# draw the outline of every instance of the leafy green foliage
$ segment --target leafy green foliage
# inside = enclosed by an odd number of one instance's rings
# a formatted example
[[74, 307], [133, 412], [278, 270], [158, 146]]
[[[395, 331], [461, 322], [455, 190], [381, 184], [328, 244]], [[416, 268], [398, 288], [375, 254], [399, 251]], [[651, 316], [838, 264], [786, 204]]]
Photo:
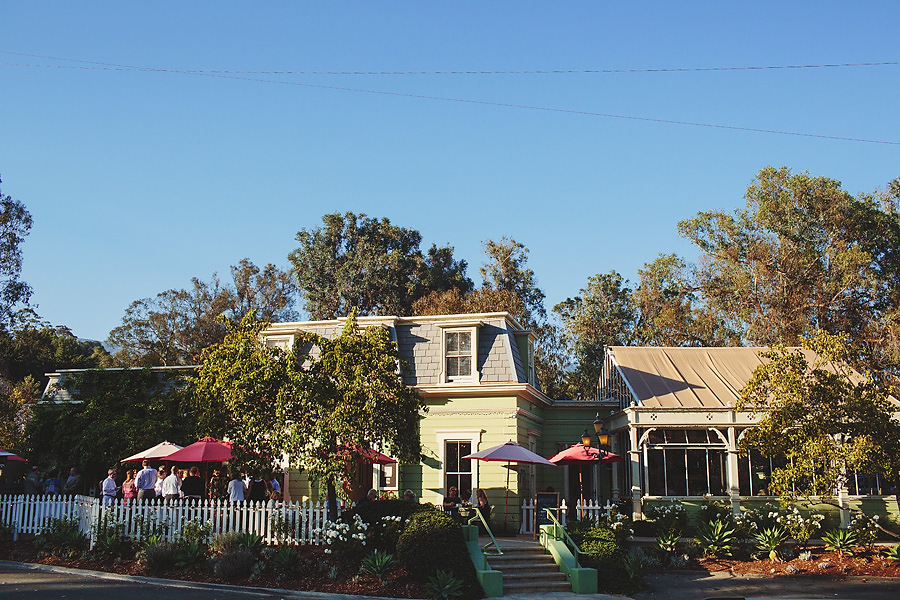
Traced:
[[776, 527], [766, 529], [753, 535], [757, 556], [765, 556], [774, 561], [780, 560], [779, 555], [779, 551], [789, 535], [781, 528]]
[[35, 540], [38, 550], [52, 556], [71, 557], [87, 549], [89, 541], [87, 537], [80, 532], [78, 522], [73, 518], [52, 519], [47, 527]]
[[824, 533], [822, 538], [828, 550], [837, 551], [841, 556], [845, 553], [852, 554], [854, 549], [858, 544], [858, 538], [856, 533], [848, 529], [834, 529]]
[[412, 515], [405, 529], [401, 534], [397, 544], [397, 556], [404, 568], [415, 578], [422, 581], [436, 575], [439, 570], [446, 570], [463, 581], [462, 598], [480, 598], [482, 594], [465, 542], [460, 525], [440, 510], [419, 512]]
[[303, 229], [296, 235], [299, 246], [289, 256], [308, 313], [312, 319], [330, 319], [349, 315], [354, 309], [363, 315], [376, 314], [411, 315], [413, 302], [428, 293], [456, 289], [464, 293], [473, 287], [466, 275], [466, 261], [453, 259], [453, 248], [432, 246], [425, 255], [419, 248], [422, 236], [418, 231], [392, 225], [387, 218], [377, 219], [348, 212], [343, 215], [336, 213], [322, 216], [323, 226], [309, 230]]
[[676, 531], [680, 532], [686, 529], [688, 522], [688, 518], [687, 513], [683, 505], [677, 501], [649, 505], [644, 512], [645, 517], [655, 522], [657, 534]]
[[256, 560], [254, 553], [246, 549], [233, 549], [224, 552], [213, 559], [212, 563], [214, 574], [220, 579], [231, 582], [249, 577], [253, 571]]
[[669, 532], [665, 532], [656, 537], [656, 548], [665, 555], [669, 555], [676, 552], [680, 541], [680, 532], [676, 531]]
[[184, 440], [197, 439], [196, 419], [190, 404], [180, 392], [184, 373], [155, 373], [148, 369], [129, 370], [91, 370], [68, 377], [61, 385], [77, 400], [55, 404], [40, 404], [33, 407], [33, 416], [26, 428], [27, 452], [34, 462], [63, 469], [78, 464], [86, 481], [100, 481], [110, 466], [117, 464], [121, 458], [156, 444], [161, 440]]
[[15, 321], [17, 309], [28, 304], [32, 291], [31, 287], [19, 279], [22, 265], [21, 245], [33, 225], [32, 217], [24, 204], [0, 193], [0, 334], [8, 330]]
[[178, 548], [176, 544], [160, 540], [156, 540], [151, 543], [146, 544], [141, 551], [141, 560], [147, 572], [154, 574], [163, 573], [174, 568], [178, 561]]
[[808, 500], [813, 496], [831, 497], [845, 483], [845, 473], [854, 471], [877, 473], [892, 480], [900, 470], [900, 422], [886, 390], [873, 380], [850, 369], [854, 355], [843, 338], [820, 332], [805, 344], [815, 355], [778, 346], [760, 353], [765, 363], [758, 367], [744, 389], [737, 410], [749, 410], [760, 415], [758, 426], [748, 429], [741, 442], [744, 448], [755, 447], [765, 456], [783, 455], [789, 459], [788, 464], [773, 471], [771, 488], [789, 501], [801, 496]]
[[127, 309], [121, 325], [110, 332], [109, 339], [111, 344], [120, 348], [112, 361], [118, 366], [138, 366], [193, 365], [203, 349], [222, 340], [226, 334], [226, 328], [216, 320], [223, 314], [232, 319], [239, 319], [252, 310], [263, 321], [278, 319], [290, 320], [297, 315], [292, 309], [296, 288], [290, 275], [271, 264], [261, 269], [245, 258], [231, 268], [233, 283], [222, 284], [215, 273], [208, 284], [194, 277], [190, 289], [166, 290], [155, 297], [136, 300]]
[[884, 551], [884, 556], [886, 559], [896, 563], [896, 562], [900, 562], [900, 544], [888, 547]]
[[434, 600], [452, 600], [456, 598], [461, 598], [463, 594], [463, 581], [456, 577], [451, 571], [438, 570], [435, 575], [430, 577], [426, 586], [428, 592]]
[[695, 538], [705, 556], [731, 556], [731, 548], [734, 541], [734, 526], [727, 522], [715, 520], [709, 523], [701, 524]]
[[373, 577], [379, 580], [383, 585], [387, 585], [390, 575], [400, 564], [393, 554], [375, 551], [365, 556], [361, 562], [360, 569], [361, 574]]
[[202, 562], [206, 559], [206, 548], [200, 543], [195, 541], [187, 543], [177, 544], [175, 563], [179, 568], [186, 568]]
[[299, 551], [295, 548], [290, 546], [282, 546], [269, 555], [269, 562], [276, 572], [286, 573], [295, 569], [300, 561], [301, 556]]
[[210, 552], [214, 554], [223, 554], [236, 551], [246, 551], [255, 557], [261, 550], [264, 544], [261, 536], [253, 533], [245, 532], [230, 531], [218, 535], [214, 537], [209, 546]]

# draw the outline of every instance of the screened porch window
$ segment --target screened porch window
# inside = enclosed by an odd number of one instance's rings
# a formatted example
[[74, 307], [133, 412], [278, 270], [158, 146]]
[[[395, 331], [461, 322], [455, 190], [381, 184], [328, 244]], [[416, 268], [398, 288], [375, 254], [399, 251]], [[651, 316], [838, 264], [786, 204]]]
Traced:
[[701, 496], [708, 494], [720, 496], [726, 494], [726, 445], [715, 432], [702, 429], [691, 430], [685, 429], [657, 429], [650, 432], [644, 445], [647, 491], [651, 496]]

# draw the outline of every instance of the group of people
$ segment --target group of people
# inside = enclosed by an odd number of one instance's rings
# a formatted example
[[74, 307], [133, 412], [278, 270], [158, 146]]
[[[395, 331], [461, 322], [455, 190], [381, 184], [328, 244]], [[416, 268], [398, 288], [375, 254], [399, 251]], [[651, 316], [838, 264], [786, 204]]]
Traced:
[[[445, 512], [456, 518], [460, 516], [459, 508], [465, 504], [459, 494], [459, 490], [455, 485], [448, 488], [448, 494], [444, 498], [442, 506]], [[489, 522], [491, 514], [492, 508], [483, 489], [477, 488], [473, 497], [468, 504], [473, 507], [477, 507], [485, 520]]]
[[22, 487], [22, 492], [27, 495], [38, 495], [42, 494], [53, 495], [63, 494], [68, 495], [74, 495], [82, 492], [81, 477], [76, 468], [72, 466], [68, 477], [64, 483], [58, 478], [55, 471], [50, 471], [45, 479], [39, 467], [34, 465], [24, 480]]
[[220, 467], [214, 468], [212, 477], [204, 484], [199, 467], [193, 466], [189, 469], [161, 466], [157, 468], [152, 466], [149, 460], [143, 460], [141, 470], [129, 469], [121, 486], [116, 483], [117, 469], [109, 469], [107, 478], [100, 483], [104, 505], [112, 504], [120, 494], [125, 503], [157, 498], [168, 500], [182, 499], [195, 500], [206, 498], [220, 500], [229, 500], [233, 502], [276, 500], [281, 500], [281, 486], [275, 477], [250, 477], [245, 481], [238, 472], [233, 473], [229, 481], [225, 478]]

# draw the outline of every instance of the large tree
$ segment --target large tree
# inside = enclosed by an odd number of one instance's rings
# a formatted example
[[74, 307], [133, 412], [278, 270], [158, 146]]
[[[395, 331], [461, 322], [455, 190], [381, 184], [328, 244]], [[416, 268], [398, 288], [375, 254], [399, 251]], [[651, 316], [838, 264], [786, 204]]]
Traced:
[[[360, 330], [353, 311], [340, 336], [330, 339], [310, 333], [300, 334], [291, 351], [269, 348], [259, 342], [260, 324], [247, 316], [239, 323], [230, 322], [225, 340], [205, 350], [194, 390], [199, 408], [207, 414], [200, 422], [206, 427], [219, 427], [219, 433], [230, 436], [239, 450], [238, 460], [256, 467], [287, 452], [293, 465], [304, 469], [310, 478], [324, 482], [329, 490], [329, 500], [334, 501], [335, 484], [352, 475], [353, 464], [372, 448], [383, 448], [404, 464], [418, 463], [420, 455], [418, 419], [425, 406], [421, 398], [402, 381], [400, 353], [385, 329], [375, 326]], [[329, 514], [335, 515], [332, 503]]]
[[855, 343], [864, 344], [871, 338], [872, 324], [881, 323], [896, 308], [900, 257], [900, 223], [897, 218], [896, 197], [850, 196], [837, 180], [771, 167], [761, 170], [746, 192], [747, 207], [729, 214], [718, 211], [703, 212], [679, 224], [679, 231], [695, 243], [702, 252], [698, 283], [709, 306], [734, 319], [731, 325], [740, 330], [746, 342], [762, 345], [781, 343], [795, 346], [805, 336], [818, 329], [848, 334]]
[[434, 291], [456, 289], [465, 292], [472, 288], [472, 283], [465, 275], [466, 261], [453, 259], [453, 247], [432, 246], [425, 255], [420, 251], [421, 235], [418, 231], [393, 225], [387, 218], [377, 219], [348, 212], [343, 215], [336, 213], [322, 216], [323, 226], [308, 230], [303, 228], [296, 236], [300, 246], [288, 255], [304, 301], [304, 307], [312, 319], [329, 319], [348, 315], [354, 309], [363, 315], [379, 314], [409, 315], [415, 300]]
[[252, 311], [264, 320], [290, 320], [296, 318], [293, 305], [296, 288], [289, 274], [270, 264], [261, 269], [247, 259], [242, 259], [238, 265], [231, 267], [232, 282], [223, 285], [215, 274], [209, 283], [194, 278], [190, 289], [175, 289], [162, 292], [155, 297], [136, 300], [127, 309], [121, 325], [110, 332], [109, 343], [117, 349], [113, 364], [132, 366], [160, 366], [194, 364], [203, 349], [222, 340], [226, 332], [225, 327], [216, 320], [221, 313], [235, 320]]
[[876, 473], [887, 480], [900, 484], [900, 404], [868, 374], [855, 371], [849, 365], [857, 362], [846, 339], [819, 331], [804, 344], [815, 353], [811, 359], [799, 350], [778, 345], [760, 354], [765, 360], [742, 390], [742, 398], [734, 410], [749, 410], [759, 415], [758, 424], [742, 436], [742, 447], [758, 449], [765, 456], [784, 456], [789, 459], [786, 466], [774, 470], [770, 484], [773, 492], [790, 499], [833, 498], [837, 489], [846, 485], [847, 474], [854, 471]]
[[7, 331], [13, 324], [19, 308], [27, 307], [32, 291], [30, 286], [20, 279], [22, 260], [21, 245], [31, 228], [33, 223], [31, 215], [24, 204], [0, 193], [0, 334]]

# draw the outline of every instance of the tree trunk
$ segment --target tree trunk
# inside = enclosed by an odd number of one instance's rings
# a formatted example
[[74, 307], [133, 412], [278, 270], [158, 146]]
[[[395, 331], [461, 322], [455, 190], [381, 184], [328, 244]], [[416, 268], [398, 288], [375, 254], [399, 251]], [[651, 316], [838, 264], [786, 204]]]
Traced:
[[329, 521], [336, 522], [337, 520], [337, 500], [335, 484], [333, 480], [329, 479], [327, 483], [327, 517]]

